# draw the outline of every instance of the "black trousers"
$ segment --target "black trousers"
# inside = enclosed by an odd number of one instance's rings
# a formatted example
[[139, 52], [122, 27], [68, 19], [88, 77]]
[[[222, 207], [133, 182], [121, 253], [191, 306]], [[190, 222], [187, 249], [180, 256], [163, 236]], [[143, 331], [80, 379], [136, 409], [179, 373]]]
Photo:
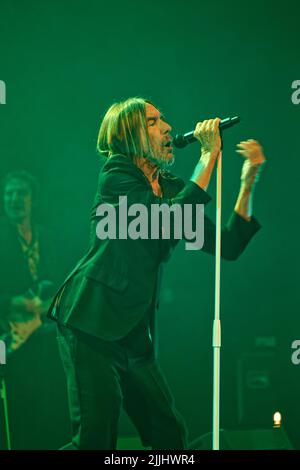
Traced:
[[139, 432], [143, 446], [155, 449], [187, 449], [187, 435], [184, 421], [175, 408], [174, 400], [164, 377], [154, 356], [152, 342], [148, 335], [142, 335], [136, 331], [132, 331], [127, 337], [118, 341], [104, 341], [97, 338], [69, 328], [58, 326], [58, 344], [67, 379], [69, 405], [72, 425], [72, 444], [75, 449], [95, 449], [112, 450], [116, 449], [120, 413], [122, 405]]

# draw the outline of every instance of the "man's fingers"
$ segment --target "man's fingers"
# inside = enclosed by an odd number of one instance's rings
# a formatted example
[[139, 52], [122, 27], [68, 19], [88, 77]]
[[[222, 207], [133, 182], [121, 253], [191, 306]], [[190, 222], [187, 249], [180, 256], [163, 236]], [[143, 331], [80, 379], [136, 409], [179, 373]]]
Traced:
[[212, 130], [214, 131], [215, 130], [219, 127], [219, 124], [221, 120], [220, 118], [213, 118], [215, 119], [210, 119], [198, 122], [196, 125], [194, 133], [197, 133], [197, 135], [200, 131], [205, 132]]
[[200, 143], [202, 147], [202, 152], [207, 152], [216, 155], [219, 153], [220, 143], [220, 139], [219, 128], [220, 118], [216, 117], [218, 118], [203, 120], [205, 121], [197, 123], [194, 133], [194, 135]]
[[260, 146], [260, 145], [257, 141], [251, 140], [247, 140], [249, 141], [242, 141], [238, 144], [237, 145], [237, 146], [249, 148], [259, 148]]
[[209, 124], [208, 120], [204, 120], [206, 121], [203, 121], [201, 128], [201, 133], [204, 134], [208, 133], [209, 129]]
[[204, 125], [204, 129], [205, 133], [210, 134], [215, 134], [218, 130], [219, 126], [220, 118], [214, 118], [216, 119], [211, 119], [204, 121], [205, 127]]
[[215, 133], [219, 128], [219, 125], [221, 121], [221, 119], [219, 118], [215, 118], [213, 121], [213, 129]]
[[249, 142], [240, 142], [240, 143], [236, 145], [239, 147], [243, 147], [248, 148], [253, 147], [253, 143]]
[[196, 137], [200, 135], [203, 129], [204, 122], [198, 122], [196, 125], [194, 133], [195, 138]]

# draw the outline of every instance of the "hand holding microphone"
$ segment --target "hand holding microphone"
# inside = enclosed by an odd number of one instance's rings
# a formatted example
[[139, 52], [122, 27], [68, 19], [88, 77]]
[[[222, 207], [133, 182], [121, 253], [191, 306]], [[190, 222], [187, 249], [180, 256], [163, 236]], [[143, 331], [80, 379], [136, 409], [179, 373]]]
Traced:
[[195, 130], [193, 134], [194, 138], [198, 140], [201, 144], [201, 148], [202, 156], [206, 155], [214, 160], [217, 158], [221, 149], [221, 138], [219, 129], [219, 125], [221, 121], [220, 117], [214, 119], [206, 120], [202, 122], [198, 122], [196, 126]]
[[219, 117], [214, 119], [206, 120], [202, 122], [198, 122], [195, 129], [192, 133], [193, 142], [197, 140], [201, 143], [201, 154], [200, 159], [194, 170], [191, 180], [201, 188], [205, 190], [208, 186], [215, 163], [220, 152], [222, 144], [219, 127], [221, 121]]
[[[195, 131], [191, 131], [186, 133], [182, 135], [181, 134], [177, 134], [173, 140], [173, 144], [178, 148], [183, 148], [187, 145], [196, 141], [197, 139], [194, 134]], [[220, 120], [219, 125], [220, 130], [223, 130], [230, 127], [239, 122], [240, 122], [240, 118], [237, 116], [233, 117], [228, 117], [224, 119]]]

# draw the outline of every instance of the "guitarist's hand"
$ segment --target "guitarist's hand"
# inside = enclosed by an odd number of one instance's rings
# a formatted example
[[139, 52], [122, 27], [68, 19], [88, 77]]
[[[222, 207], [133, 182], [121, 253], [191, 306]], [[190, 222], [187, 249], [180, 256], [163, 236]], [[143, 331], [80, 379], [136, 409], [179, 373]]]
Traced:
[[44, 311], [44, 302], [37, 296], [30, 298], [23, 296], [16, 296], [11, 300], [10, 325], [12, 342], [10, 346], [12, 350], [18, 349], [32, 334], [36, 330], [42, 325], [41, 316]]
[[12, 341], [10, 346], [13, 351], [17, 350], [21, 345], [25, 343], [30, 336], [42, 325], [41, 317], [47, 312], [52, 302], [52, 298], [43, 301], [37, 296], [33, 298], [29, 298], [22, 296], [12, 298], [10, 318], [10, 325]]
[[39, 315], [43, 313], [43, 304], [42, 300], [38, 297], [28, 298], [24, 296], [14, 296], [11, 301], [11, 312], [10, 317], [12, 320], [27, 321], [34, 316]]
[[34, 331], [40, 327], [42, 323], [39, 315], [35, 315], [34, 318], [25, 322], [10, 322], [11, 333], [12, 337], [11, 349], [14, 350], [18, 349], [32, 334]]

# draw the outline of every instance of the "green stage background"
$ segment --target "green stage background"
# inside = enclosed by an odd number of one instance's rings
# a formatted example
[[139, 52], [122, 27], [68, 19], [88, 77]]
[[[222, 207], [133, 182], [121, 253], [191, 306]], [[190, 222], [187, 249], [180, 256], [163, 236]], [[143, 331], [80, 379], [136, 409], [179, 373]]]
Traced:
[[[235, 151], [235, 145], [241, 140], [253, 138], [262, 142], [268, 162], [255, 193], [254, 212], [263, 227], [238, 262], [222, 262], [221, 311], [222, 324], [221, 423], [223, 428], [239, 429], [238, 386], [237, 364], [247, 354], [258, 354], [253, 370], [260, 367], [263, 352], [270, 352], [271, 358], [266, 367], [272, 369], [272, 384], [267, 394], [271, 403], [282, 412], [285, 426], [295, 446], [300, 447], [297, 429], [300, 414], [299, 393], [300, 368], [291, 363], [291, 342], [300, 337], [299, 300], [299, 190], [300, 154], [299, 143], [300, 105], [292, 104], [292, 81], [300, 80], [299, 59], [299, 2], [287, 0], [283, 3], [255, 0], [249, 2], [176, 0], [126, 1], [0, 0], [0, 79], [6, 82], [6, 104], [0, 106], [0, 176], [13, 169], [24, 168], [38, 177], [41, 187], [39, 219], [52, 230], [61, 261], [60, 274], [62, 279], [86, 249], [89, 230], [89, 213], [96, 186], [100, 161], [95, 150], [98, 127], [102, 115], [113, 101], [136, 95], [147, 96], [160, 106], [173, 127], [173, 133], [191, 130], [196, 122], [205, 118], [240, 115], [241, 123], [224, 134], [223, 177], [223, 223], [231, 213], [238, 190], [242, 159]], [[211, 430], [212, 386], [212, 362], [211, 335], [214, 301], [214, 259], [203, 253], [185, 252], [183, 243], [176, 251], [168, 266], [158, 323], [161, 363], [193, 438]], [[265, 413], [264, 399], [257, 389], [242, 391], [249, 402], [251, 426], [272, 426], [272, 415]], [[200, 150], [196, 144], [176, 153], [175, 173], [187, 179], [191, 174]], [[121, 436], [131, 435], [135, 431], [123, 415], [120, 426]], [[214, 198], [207, 209], [207, 214], [214, 218]], [[53, 414], [59, 428], [61, 417], [54, 407]], [[215, 195], [214, 177], [208, 189], [209, 194]]]

